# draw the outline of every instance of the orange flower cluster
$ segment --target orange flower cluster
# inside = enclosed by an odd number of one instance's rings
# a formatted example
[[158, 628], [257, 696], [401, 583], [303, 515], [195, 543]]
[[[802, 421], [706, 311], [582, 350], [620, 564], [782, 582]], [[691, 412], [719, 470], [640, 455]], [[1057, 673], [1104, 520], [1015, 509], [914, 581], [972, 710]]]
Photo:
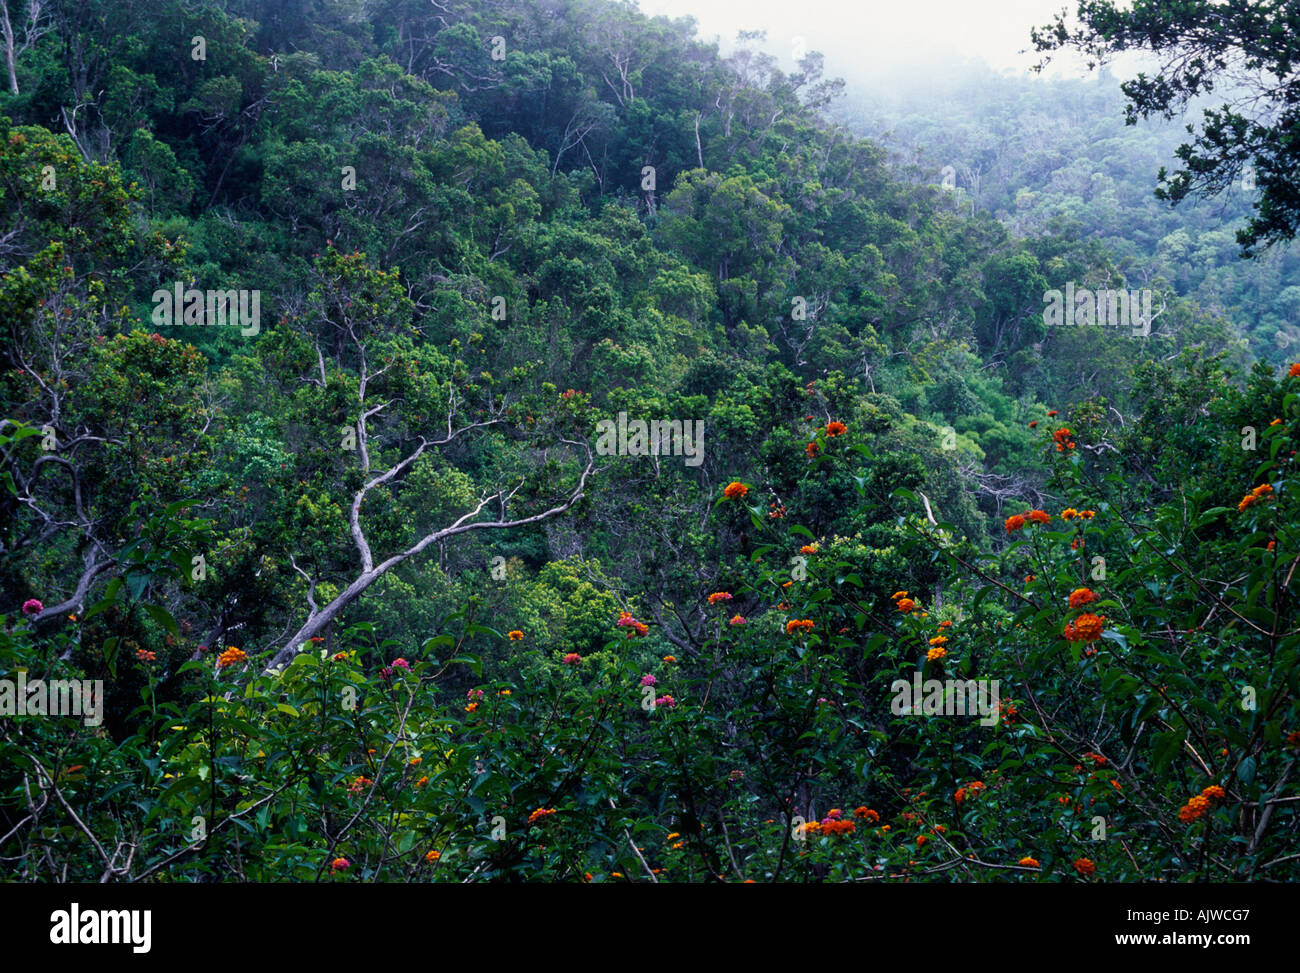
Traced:
[[156, 661], [156, 653], [141, 648], [136, 650], [136, 656], [139, 661], [144, 662], [151, 662]]
[[663, 662], [671, 664], [676, 663], [676, 658], [672, 655], [667, 655], [663, 657]]
[[815, 457], [819, 451], [819, 445], [815, 442], [811, 442], [806, 445], [805, 450], [807, 456], [811, 459]]
[[944, 621], [940, 622], [938, 626], [939, 630], [947, 629], [952, 627], [953, 623], [949, 619]]
[[1023, 528], [1027, 522], [1045, 525], [1051, 522], [1051, 515], [1040, 509], [1035, 509], [1019, 514], [1013, 515], [1007, 518], [1004, 524], [1005, 529], [1009, 533], [1017, 531]]
[[731, 601], [733, 596], [728, 592], [714, 592], [708, 596], [707, 600], [709, 604], [716, 604], [720, 602]]
[[247, 660], [247, 656], [245, 652], [237, 647], [229, 646], [219, 657], [217, 662], [218, 668], [220, 668], [239, 663]]
[[800, 553], [806, 555], [814, 555], [818, 553], [818, 548], [816, 544], [805, 545], [800, 548]]
[[825, 427], [827, 435], [833, 437], [841, 435], [847, 431], [847, 427], [844, 423], [837, 421], [830, 421]]
[[1086, 613], [1066, 625], [1063, 634], [1066, 639], [1072, 642], [1091, 642], [1100, 638], [1105, 626], [1105, 617]]
[[1239, 512], [1243, 512], [1249, 507], [1273, 492], [1273, 489], [1270, 484], [1265, 483], [1256, 487], [1248, 494], [1244, 496], [1238, 505]]
[[815, 626], [814, 620], [803, 619], [801, 620], [791, 620], [787, 622], [786, 627], [787, 634], [793, 635], [796, 631], [811, 631]]
[[723, 495], [728, 499], [742, 499], [747, 495], [749, 488], [744, 484], [738, 481], [733, 481], [724, 488]]
[[934, 662], [938, 662], [945, 658], [947, 654], [947, 650], [941, 646], [939, 647], [931, 648], [927, 653], [927, 661]]
[[1056, 444], [1056, 450], [1059, 452], [1065, 452], [1075, 449], [1076, 443], [1073, 437], [1073, 433], [1071, 429], [1067, 427], [1061, 427], [1054, 433], [1053, 437]]
[[425, 861], [432, 864], [437, 862], [441, 857], [441, 853], [437, 850], [431, 850], [425, 854]]
[[917, 606], [914, 600], [907, 596], [907, 592], [896, 592], [893, 597], [896, 602], [897, 610], [905, 614], [910, 613], [916, 610]]
[[963, 803], [968, 797], [973, 798], [977, 796], [985, 787], [984, 782], [976, 780], [958, 789], [954, 795], [955, 802], [959, 805]]
[[1288, 375], [1293, 378], [1300, 377], [1300, 363], [1293, 363], [1290, 367]]
[[1086, 858], [1079, 858], [1074, 861], [1073, 866], [1081, 875], [1088, 876], [1095, 874], [1096, 868], [1095, 864]]
[[816, 821], [808, 822], [802, 826], [803, 832], [807, 835], [823, 834], [829, 836], [834, 836], [853, 833], [857, 830], [855, 824], [849, 820], [836, 819], [828, 817], [820, 822]]
[[1091, 589], [1085, 587], [1076, 589], [1069, 595], [1068, 604], [1071, 609], [1077, 609], [1100, 599]]
[[784, 517], [786, 512], [786, 508], [784, 505], [780, 505], [774, 502], [769, 505], [770, 507], [768, 515], [770, 519], [779, 519]]
[[540, 807], [532, 811], [528, 818], [527, 823], [531, 825], [542, 819], [555, 813], [555, 809], [549, 809]]
[[880, 819], [879, 814], [875, 811], [864, 806], [860, 806], [854, 810], [854, 817], [865, 821], [868, 823], [878, 823]]
[[1222, 800], [1226, 795], [1225, 789], [1218, 785], [1211, 785], [1203, 790], [1200, 795], [1192, 797], [1179, 811], [1179, 818], [1184, 823], [1190, 823], [1198, 819], [1210, 810], [1212, 800]]
[[524, 633], [519, 630], [513, 630], [507, 633], [507, 636], [510, 641], [518, 641], [524, 639]]
[[343, 661], [347, 658], [347, 654], [345, 651], [341, 651], [332, 656], [332, 661], [338, 662]]
[[1041, 867], [1038, 861], [1032, 857], [1026, 856], [1018, 861], [1018, 865], [1025, 867], [1036, 868]]

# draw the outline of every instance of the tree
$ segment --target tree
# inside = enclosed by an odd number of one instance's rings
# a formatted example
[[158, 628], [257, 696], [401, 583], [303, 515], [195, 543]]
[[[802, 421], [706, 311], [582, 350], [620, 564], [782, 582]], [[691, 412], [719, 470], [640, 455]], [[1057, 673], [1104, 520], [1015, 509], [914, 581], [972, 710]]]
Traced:
[[16, 30], [8, 2], [0, 3], [0, 35], [3, 39], [10, 91], [14, 95], [19, 94], [16, 66], [18, 56], [33, 46], [52, 26], [44, 11], [42, 0], [28, 0], [18, 7], [24, 12]]
[[[428, 549], [465, 533], [527, 527], [567, 513], [583, 496], [595, 465], [590, 446], [555, 426], [552, 436], [514, 432], [534, 448], [515, 452], [515, 467], [532, 464], [535, 475], [502, 472], [446, 526], [420, 526], [412, 535], [389, 516], [416, 473], [437, 451], [463, 447], [473, 432], [514, 428], [517, 416], [507, 395], [496, 393], [486, 372], [473, 384], [462, 364], [443, 379], [449, 363], [432, 349], [412, 349], [407, 329], [411, 307], [396, 273], [370, 268], [362, 253], [340, 254], [331, 247], [317, 262], [317, 285], [307, 299], [306, 335], [285, 335], [285, 362], [296, 386], [311, 385], [318, 390], [320, 412], [337, 407], [345, 415], [343, 449], [357, 461], [319, 472], [331, 495], [347, 494], [346, 530], [359, 564], [331, 598], [318, 603], [319, 579], [289, 556], [292, 567], [306, 582], [307, 617], [280, 644], [265, 668], [269, 671], [287, 663], [380, 578]], [[551, 451], [564, 459], [576, 452], [581, 468], [571, 486], [559, 485], [564, 473]], [[381, 495], [386, 499], [374, 518], [380, 527], [373, 532], [364, 505]], [[316, 360], [293, 351], [304, 347], [303, 336], [313, 343]], [[390, 553], [375, 554], [377, 532]], [[405, 511], [417, 524], [423, 512], [418, 508]], [[335, 578], [342, 566], [325, 565]]]
[[1246, 256], [1293, 238], [1300, 229], [1300, 191], [1293, 176], [1300, 167], [1300, 74], [1295, 67], [1300, 55], [1300, 11], [1288, 0], [1195, 0], [1173, 4], [1159, 0], [1137, 0], [1122, 10], [1113, 0], [1080, 0], [1077, 8], [1078, 26], [1067, 26], [1064, 14], [1031, 34], [1036, 50], [1048, 53], [1071, 48], [1087, 56], [1090, 68], [1106, 64], [1121, 52], [1149, 50], [1159, 57], [1160, 69], [1153, 77], [1144, 73], [1120, 85], [1129, 100], [1125, 114], [1128, 125], [1153, 115], [1172, 119], [1194, 99], [1223, 89], [1228, 98], [1220, 107], [1206, 109], [1200, 131], [1189, 125], [1186, 131], [1195, 137], [1175, 151], [1183, 166], [1170, 177], [1162, 166], [1156, 196], [1175, 205], [1189, 196], [1219, 195], [1239, 180], [1247, 193], [1258, 187], [1252, 216], [1236, 236]]

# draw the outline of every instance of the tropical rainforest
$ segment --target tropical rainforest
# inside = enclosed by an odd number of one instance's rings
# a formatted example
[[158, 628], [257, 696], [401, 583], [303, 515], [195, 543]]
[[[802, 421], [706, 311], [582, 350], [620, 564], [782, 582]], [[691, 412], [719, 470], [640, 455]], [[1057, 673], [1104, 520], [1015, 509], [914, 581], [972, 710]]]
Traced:
[[[970, 75], [943, 98], [876, 98], [827, 76], [815, 52], [784, 68], [752, 34], [725, 53], [693, 24], [602, 0], [1, 0], [0, 130], [0, 874], [10, 882], [1248, 882], [1300, 880], [1299, 486], [1291, 488], [1300, 406], [1300, 278], [1296, 261], [1300, 12], [1279, 2], [1088, 3], [1028, 38], [1043, 55], [1145, 53], [1153, 73], [1062, 81]], [[1044, 312], [1053, 292], [1079, 299], [1064, 324]]]

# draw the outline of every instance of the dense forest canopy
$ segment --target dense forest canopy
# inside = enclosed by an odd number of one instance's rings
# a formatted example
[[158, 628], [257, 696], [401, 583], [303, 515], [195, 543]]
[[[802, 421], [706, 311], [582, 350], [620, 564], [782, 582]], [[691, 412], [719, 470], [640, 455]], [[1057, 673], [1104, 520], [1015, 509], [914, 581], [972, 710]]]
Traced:
[[[1075, 881], [1295, 879], [1300, 646], [1292, 584], [1300, 547], [1291, 477], [1300, 364], [1293, 191], [1281, 176], [1295, 147], [1293, 116], [1211, 115], [1208, 135], [1123, 120], [1213, 94], [1204, 72], [1127, 84], [978, 78], [928, 106], [872, 101], [826, 75], [816, 52], [785, 72], [752, 33], [725, 56], [693, 26], [605, 0], [0, 0], [7, 83], [0, 97], [0, 754], [0, 845], [11, 880]], [[1042, 49], [1177, 45], [1206, 5], [1191, 2], [1151, 23], [1153, 4], [1082, 3], [1077, 26], [1035, 35]], [[1290, 81], [1295, 38], [1233, 0], [1211, 57], [1244, 56]], [[5, 708], [5, 684], [21, 679], [99, 681], [84, 720]], [[1230, 129], [1249, 136], [1227, 176], [1212, 161]], [[1252, 165], [1255, 196], [1224, 187]], [[1171, 156], [1192, 173], [1158, 180]]]

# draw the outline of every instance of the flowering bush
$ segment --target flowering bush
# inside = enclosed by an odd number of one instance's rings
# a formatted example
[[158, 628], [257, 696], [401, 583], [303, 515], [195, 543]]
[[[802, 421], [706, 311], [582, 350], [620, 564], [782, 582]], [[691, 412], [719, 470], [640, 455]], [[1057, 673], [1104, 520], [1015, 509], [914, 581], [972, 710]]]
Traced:
[[[186, 660], [134, 645], [142, 705], [120, 743], [50, 720], [32, 728], [49, 736], [33, 749], [0, 741], [0, 762], [76, 799], [87, 828], [104, 835], [128, 822], [139, 843], [130, 875], [164, 873], [171, 882], [242, 875], [251, 880], [449, 881], [513, 878], [574, 881], [817, 881], [950, 879], [1047, 882], [1296, 879], [1297, 787], [1290, 770], [1300, 751], [1300, 632], [1286, 583], [1300, 551], [1300, 515], [1287, 469], [1289, 434], [1282, 424], [1264, 431], [1273, 459], [1143, 516], [1126, 500], [1124, 479], [1088, 465], [1085, 451], [1052, 455], [1060, 502], [995, 520], [986, 546], [962, 538], [952, 525], [917, 516], [919, 495], [860, 476], [849, 481], [853, 504], [899, 526], [888, 550], [804, 526], [738, 491], [712, 508], [717, 520], [741, 517], [756, 546], [677, 611], [704, 619], [697, 641], [677, 644], [627, 611], [597, 617], [607, 638], [580, 653], [517, 629], [498, 632], [477, 620], [473, 603], [443, 620], [424, 644], [392, 646], [360, 623], [299, 654], [282, 673], [264, 674], [252, 645]], [[39, 634], [17, 616], [0, 620], [0, 667], [67, 671], [71, 631]], [[98, 880], [106, 865], [77, 827], [67, 829], [68, 877]], [[19, 827], [5, 841], [6, 858], [39, 868], [40, 833]], [[998, 684], [998, 693], [956, 713], [946, 681]], [[190, 816], [209, 807], [205, 844], [148, 822]], [[794, 580], [782, 556], [818, 535], [823, 539]], [[191, 691], [177, 702], [157, 703], [165, 664]], [[871, 466], [865, 445], [817, 461]], [[510, 656], [470, 654], [469, 646], [509, 646]], [[745, 617], [709, 609], [730, 602], [745, 606]]]

